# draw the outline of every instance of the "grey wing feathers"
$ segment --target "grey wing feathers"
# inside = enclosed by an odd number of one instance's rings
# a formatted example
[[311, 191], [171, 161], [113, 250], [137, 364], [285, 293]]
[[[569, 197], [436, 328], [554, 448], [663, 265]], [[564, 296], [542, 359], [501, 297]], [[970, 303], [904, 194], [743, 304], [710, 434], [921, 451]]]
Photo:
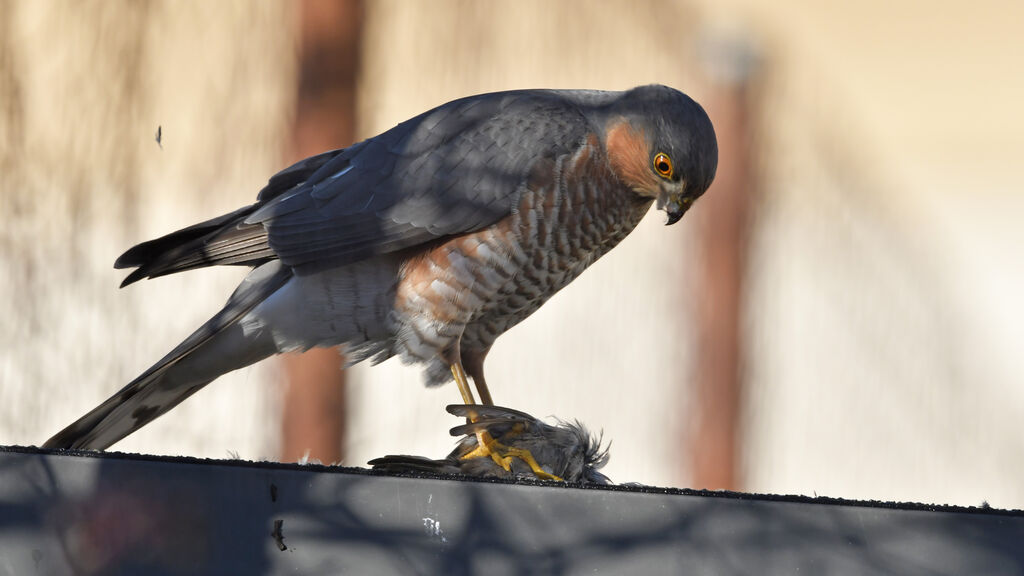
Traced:
[[276, 258], [267, 241], [267, 232], [261, 224], [245, 224], [246, 218], [264, 204], [302, 185], [323, 166], [341, 154], [345, 150], [333, 150], [303, 160], [274, 175], [259, 194], [259, 202], [232, 212], [137, 245], [127, 251], [116, 260], [114, 268], [137, 268], [121, 283], [122, 287], [145, 278], [153, 278], [182, 271], [216, 265], [233, 265], [256, 266]]
[[187, 270], [216, 265], [241, 265], [256, 266], [275, 257], [266, 241], [266, 232], [262, 226], [246, 225], [240, 221], [254, 209], [250, 206], [220, 217], [135, 246], [116, 260], [115, 268], [137, 268], [121, 282], [123, 287], [145, 278], [153, 278]]
[[382, 134], [349, 147], [308, 158], [276, 174], [260, 193], [256, 204], [134, 247], [117, 260], [116, 267], [138, 267], [123, 283], [211, 265], [258, 265], [275, 258], [301, 273], [313, 272], [428, 243], [442, 237], [474, 231], [496, 222], [511, 212], [534, 163], [566, 153], [581, 145], [591, 128], [579, 108], [582, 104], [578, 95], [539, 90], [487, 94], [453, 101], [407, 121]]
[[459, 462], [446, 460], [436, 460], [418, 456], [402, 455], [389, 455], [384, 457], [374, 459], [368, 462], [373, 469], [393, 473], [418, 473], [447, 474], [451, 475], [463, 473]]
[[402, 250], [446, 236], [470, 232], [488, 226], [509, 214], [517, 202], [521, 186], [536, 161], [568, 152], [582, 143], [589, 128], [577, 106], [556, 93], [545, 91], [523, 91], [483, 95], [454, 101], [401, 124], [382, 134], [352, 147], [315, 174], [299, 189], [265, 204], [244, 220], [248, 224], [262, 223], [267, 229], [271, 248], [282, 261], [302, 273], [353, 262], [377, 254]]

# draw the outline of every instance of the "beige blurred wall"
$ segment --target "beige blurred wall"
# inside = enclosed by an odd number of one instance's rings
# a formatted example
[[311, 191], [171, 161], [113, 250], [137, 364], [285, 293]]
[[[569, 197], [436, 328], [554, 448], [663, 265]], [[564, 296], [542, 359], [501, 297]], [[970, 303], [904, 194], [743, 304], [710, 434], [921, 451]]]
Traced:
[[[215, 2], [4, 2], [0, 6], [0, 279], [0, 444], [38, 444], [120, 388], [164, 354], [219, 308], [244, 272], [235, 268], [184, 274], [116, 289], [125, 273], [111, 269], [114, 259], [129, 246], [251, 202], [269, 174], [280, 168], [293, 100], [295, 69], [290, 9], [283, 3]], [[231, 451], [248, 458], [274, 457], [275, 408], [263, 368], [235, 372], [118, 446], [117, 450], [224, 457]], [[157, 127], [162, 125], [163, 149], [154, 141]]]
[[1024, 231], [1018, 221], [1024, 207], [1024, 117], [1019, 104], [1024, 98], [1024, 42], [1017, 29], [1024, 10], [1018, 2], [940, 3], [899, 2], [823, 3], [796, 1], [773, 3], [735, 0], [708, 6], [707, 19], [745, 30], [761, 48], [764, 62], [759, 139], [762, 196], [755, 228], [746, 315], [748, 325], [745, 465], [748, 490], [871, 498], [1024, 507], [1024, 441], [1018, 430], [1024, 411], [1023, 265]]

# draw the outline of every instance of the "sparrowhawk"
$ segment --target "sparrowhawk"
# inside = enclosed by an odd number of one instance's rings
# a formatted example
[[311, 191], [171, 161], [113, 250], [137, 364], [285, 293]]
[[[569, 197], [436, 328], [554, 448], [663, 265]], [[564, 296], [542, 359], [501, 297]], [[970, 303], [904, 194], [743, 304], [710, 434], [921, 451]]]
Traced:
[[[484, 376], [483, 362], [495, 339], [528, 316], [631, 232], [652, 204], [667, 213], [668, 224], [675, 223], [712, 182], [717, 167], [717, 145], [712, 124], [703, 109], [683, 92], [652, 84], [621, 92], [580, 90], [523, 90], [478, 95], [451, 101], [359, 143], [302, 160], [271, 177], [254, 204], [133, 247], [117, 259], [115, 268], [135, 268], [121, 284], [216, 264], [254, 267], [219, 312], [177, 347], [115, 395], [47, 441], [46, 447], [104, 449], [167, 411], [222, 374], [243, 367], [276, 353], [340, 345], [351, 363], [367, 359], [377, 363], [394, 356], [424, 366], [428, 386], [455, 380], [465, 404], [476, 404], [468, 380], [472, 378], [483, 404], [493, 404]], [[482, 455], [501, 460], [500, 447], [481, 437]]]

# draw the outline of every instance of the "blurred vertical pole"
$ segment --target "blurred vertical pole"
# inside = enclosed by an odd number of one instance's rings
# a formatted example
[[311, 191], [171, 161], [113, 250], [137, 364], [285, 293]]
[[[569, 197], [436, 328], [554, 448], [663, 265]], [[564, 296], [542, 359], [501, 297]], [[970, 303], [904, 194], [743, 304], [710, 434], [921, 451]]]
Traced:
[[[300, 43], [297, 109], [294, 118], [293, 137], [289, 160], [293, 162], [317, 153], [351, 144], [355, 137], [355, 100], [362, 19], [362, 0], [304, 0], [293, 5], [299, 12]], [[341, 368], [343, 360], [337, 349], [312, 349], [307, 353], [285, 355], [282, 359], [286, 383], [282, 423], [281, 460], [294, 461], [306, 456], [327, 463], [341, 462], [344, 430], [345, 398], [345, 375]]]
[[696, 394], [691, 421], [695, 426], [692, 436], [692, 487], [707, 489], [739, 489], [737, 472], [740, 450], [738, 436], [741, 389], [741, 318], [744, 270], [746, 265], [748, 210], [753, 189], [749, 145], [748, 90], [752, 59], [749, 47], [726, 37], [712, 37], [700, 47], [711, 86], [706, 101], [708, 113], [715, 127], [719, 149], [719, 163], [715, 181], [704, 200], [704, 214], [700, 230], [700, 268], [697, 275], [697, 317], [698, 339]]

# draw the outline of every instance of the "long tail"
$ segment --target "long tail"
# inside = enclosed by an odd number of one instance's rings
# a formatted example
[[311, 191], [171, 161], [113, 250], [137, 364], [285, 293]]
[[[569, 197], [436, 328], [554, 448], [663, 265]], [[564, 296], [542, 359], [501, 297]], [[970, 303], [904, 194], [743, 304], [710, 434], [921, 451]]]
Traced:
[[271, 335], [264, 330], [246, 331], [239, 321], [252, 309], [285, 284], [291, 276], [291, 270], [274, 260], [254, 270], [233, 293], [224, 308], [162, 359], [106, 401], [51, 438], [43, 446], [47, 448], [105, 449], [169, 410], [222, 374], [247, 366], [277, 352]]

